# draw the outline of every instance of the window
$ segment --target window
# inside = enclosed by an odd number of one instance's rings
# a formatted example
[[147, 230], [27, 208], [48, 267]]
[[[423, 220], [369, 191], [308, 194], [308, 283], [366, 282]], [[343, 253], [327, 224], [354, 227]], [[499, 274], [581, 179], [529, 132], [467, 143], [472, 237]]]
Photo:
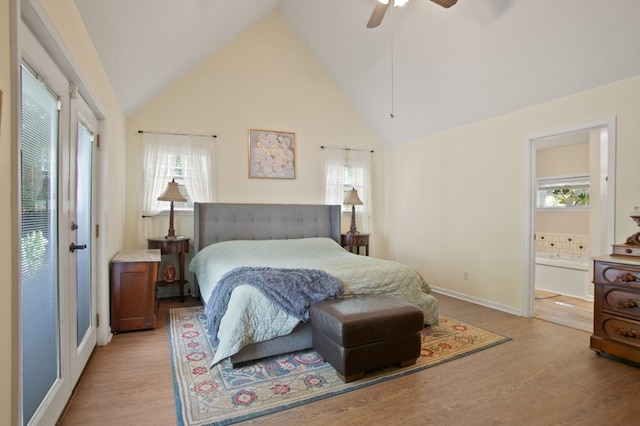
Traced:
[[356, 206], [356, 219], [361, 232], [369, 232], [372, 208], [370, 176], [371, 170], [371, 152], [366, 150], [355, 150], [342, 148], [324, 147], [323, 152], [325, 163], [325, 204], [341, 204], [343, 213], [351, 213], [352, 206], [342, 204], [352, 187], [356, 189], [364, 205]]
[[183, 203], [174, 203], [174, 209], [192, 210], [194, 202], [199, 202], [213, 201], [212, 167], [213, 161], [213, 139], [209, 136], [202, 136], [143, 133], [144, 158], [143, 171], [144, 188], [143, 205], [143, 215], [154, 215], [169, 208], [168, 203], [156, 200], [158, 196], [163, 193], [169, 183], [173, 178], [178, 183], [181, 194], [188, 200]]
[[[350, 191], [354, 188], [361, 194], [363, 193], [363, 184], [362, 179], [364, 172], [363, 168], [354, 166], [352, 163], [348, 162], [343, 167], [344, 175], [343, 180], [341, 185], [342, 187], [342, 200], [346, 200], [349, 195]], [[342, 209], [343, 212], [350, 213], [351, 211], [351, 206], [343, 204]]]
[[[194, 173], [185, 173], [185, 168], [182, 164], [190, 162], [186, 158], [190, 154], [174, 154], [167, 156], [170, 164], [168, 174], [162, 173], [162, 171], [158, 174], [165, 176], [164, 180], [169, 183], [173, 178], [178, 183], [178, 187], [182, 196], [188, 200], [185, 202], [174, 202], [174, 210], [193, 210], [193, 201], [189, 188], [193, 186], [191, 179]], [[158, 201], [159, 205], [162, 206], [163, 201]], [[166, 208], [161, 208], [162, 210], [166, 210]]]
[[588, 209], [589, 205], [589, 191], [590, 185], [589, 180], [589, 176], [584, 175], [574, 176], [552, 178], [539, 178], [537, 181], [537, 207], [541, 209]]

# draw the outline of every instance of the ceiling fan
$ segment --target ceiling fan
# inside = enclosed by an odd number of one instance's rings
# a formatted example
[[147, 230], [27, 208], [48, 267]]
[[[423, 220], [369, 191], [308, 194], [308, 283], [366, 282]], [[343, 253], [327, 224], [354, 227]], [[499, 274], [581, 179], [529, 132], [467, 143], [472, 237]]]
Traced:
[[[380, 25], [388, 8], [391, 3], [398, 6], [402, 6], [408, 2], [408, 0], [378, 0], [370, 18], [367, 24], [367, 28], [374, 28]], [[445, 8], [449, 8], [457, 3], [457, 0], [430, 0], [433, 2]]]

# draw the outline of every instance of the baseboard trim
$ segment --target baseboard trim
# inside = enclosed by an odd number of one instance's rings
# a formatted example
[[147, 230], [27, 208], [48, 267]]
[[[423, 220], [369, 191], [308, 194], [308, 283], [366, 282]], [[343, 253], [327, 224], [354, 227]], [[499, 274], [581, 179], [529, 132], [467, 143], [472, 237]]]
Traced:
[[435, 292], [458, 299], [500, 311], [508, 313], [519, 316], [523, 316], [522, 310], [511, 307], [504, 305], [498, 304], [494, 302], [487, 300], [471, 296], [461, 293], [439, 287], [431, 286], [432, 290]]

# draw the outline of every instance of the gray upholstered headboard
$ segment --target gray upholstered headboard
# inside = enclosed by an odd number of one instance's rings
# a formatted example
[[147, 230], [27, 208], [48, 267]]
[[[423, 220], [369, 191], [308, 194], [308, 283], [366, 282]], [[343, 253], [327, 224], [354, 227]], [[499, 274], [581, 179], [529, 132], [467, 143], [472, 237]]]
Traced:
[[341, 205], [258, 204], [201, 203], [194, 203], [194, 248], [196, 252], [210, 244], [222, 241], [235, 240], [293, 239], [300, 238], [323, 237], [332, 238], [340, 244], [341, 216]]

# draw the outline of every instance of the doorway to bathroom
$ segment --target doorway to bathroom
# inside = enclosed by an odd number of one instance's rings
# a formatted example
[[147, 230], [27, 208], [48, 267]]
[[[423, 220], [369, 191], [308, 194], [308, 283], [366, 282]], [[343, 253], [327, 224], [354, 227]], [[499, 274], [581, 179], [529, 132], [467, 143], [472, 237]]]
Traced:
[[615, 135], [615, 118], [609, 118], [545, 133], [529, 138], [530, 158], [529, 184], [530, 192], [528, 199], [527, 257], [528, 277], [525, 281], [525, 299], [523, 304], [525, 316], [531, 316], [587, 331], [592, 330], [592, 314], [593, 288], [591, 284], [592, 268], [590, 260], [592, 256], [608, 253], [613, 242], [613, 230]]

